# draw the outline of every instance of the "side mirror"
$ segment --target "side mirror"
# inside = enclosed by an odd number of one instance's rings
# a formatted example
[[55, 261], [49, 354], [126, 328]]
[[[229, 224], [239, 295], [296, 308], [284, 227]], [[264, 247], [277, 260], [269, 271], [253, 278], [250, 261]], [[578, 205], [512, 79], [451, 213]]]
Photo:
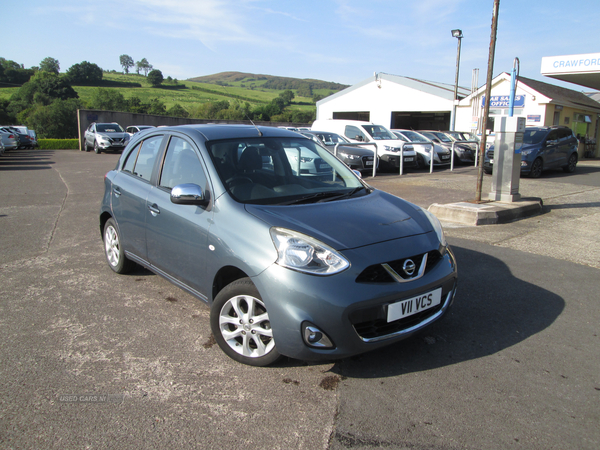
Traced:
[[172, 188], [170, 197], [172, 203], [176, 204], [189, 205], [205, 206], [208, 204], [208, 200], [205, 195], [200, 186], [190, 183], [178, 185]]

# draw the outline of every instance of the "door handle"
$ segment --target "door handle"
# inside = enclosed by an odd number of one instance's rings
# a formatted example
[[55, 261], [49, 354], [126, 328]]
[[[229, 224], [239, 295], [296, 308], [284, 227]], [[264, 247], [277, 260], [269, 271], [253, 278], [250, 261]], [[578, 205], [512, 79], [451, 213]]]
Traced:
[[160, 214], [160, 211], [157, 205], [155, 204], [151, 204], [153, 205], [148, 205], [148, 208], [151, 214], [155, 217], [159, 214]]
[[120, 188], [118, 186], [114, 186], [116, 187], [113, 187], [113, 192], [117, 198], [118, 197], [122, 194], [121, 193]]

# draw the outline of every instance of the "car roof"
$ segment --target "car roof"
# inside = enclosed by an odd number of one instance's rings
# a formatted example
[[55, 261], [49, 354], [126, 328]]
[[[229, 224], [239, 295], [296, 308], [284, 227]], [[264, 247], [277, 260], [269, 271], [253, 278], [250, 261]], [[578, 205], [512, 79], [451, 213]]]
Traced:
[[226, 139], [262, 137], [290, 137], [308, 139], [297, 132], [275, 127], [246, 125], [242, 124], [195, 124], [191, 125], [185, 125], [161, 127], [160, 131], [180, 131], [191, 135], [196, 134], [202, 135], [206, 141]]

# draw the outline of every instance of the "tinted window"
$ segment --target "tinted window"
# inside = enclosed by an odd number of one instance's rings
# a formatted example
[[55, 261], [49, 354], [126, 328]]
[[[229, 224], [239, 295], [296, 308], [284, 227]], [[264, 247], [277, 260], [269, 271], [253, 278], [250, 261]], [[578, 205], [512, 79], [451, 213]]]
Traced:
[[558, 140], [558, 132], [557, 130], [553, 130], [548, 134], [547, 141], [547, 142], [556, 141]]
[[133, 169], [135, 165], [136, 160], [139, 149], [141, 146], [141, 142], [137, 147], [132, 150], [127, 157], [127, 159], [123, 168], [124, 171], [131, 173], [133, 173]]
[[161, 135], [151, 137], [143, 141], [137, 157], [133, 173], [145, 180], [150, 181], [153, 169], [163, 136]]
[[360, 140], [367, 141], [366, 137], [362, 131], [357, 127], [353, 126], [346, 126], [345, 129], [345, 136], [351, 139], [356, 140]]
[[179, 184], [190, 183], [196, 184], [204, 189], [206, 182], [204, 171], [196, 153], [190, 144], [186, 141], [177, 137], [172, 137], [169, 143], [164, 163], [159, 186], [170, 189]]

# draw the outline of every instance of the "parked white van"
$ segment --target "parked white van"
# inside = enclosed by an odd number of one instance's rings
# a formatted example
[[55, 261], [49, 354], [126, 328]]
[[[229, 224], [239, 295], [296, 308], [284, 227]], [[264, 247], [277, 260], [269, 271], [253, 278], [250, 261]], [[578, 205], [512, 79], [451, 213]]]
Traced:
[[[399, 139], [389, 130], [386, 127], [369, 122], [351, 120], [331, 119], [324, 120], [315, 120], [310, 128], [315, 131], [332, 132], [342, 135], [353, 143], [368, 142], [374, 142], [377, 146], [377, 154], [381, 168], [395, 169], [399, 169], [400, 165], [400, 152], [402, 149], [403, 157], [403, 168], [417, 167], [416, 153], [413, 147]], [[373, 149], [372, 145], [364, 148]]]

